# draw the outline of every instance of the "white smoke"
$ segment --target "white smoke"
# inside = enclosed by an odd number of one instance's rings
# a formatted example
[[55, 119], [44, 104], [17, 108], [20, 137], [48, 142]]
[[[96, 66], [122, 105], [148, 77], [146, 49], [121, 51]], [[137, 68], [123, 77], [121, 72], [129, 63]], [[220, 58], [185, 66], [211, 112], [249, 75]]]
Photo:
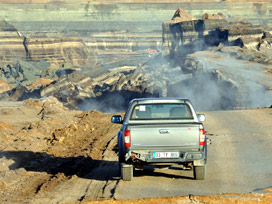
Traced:
[[[271, 76], [269, 77], [265, 72], [263, 65], [256, 63], [237, 59], [229, 55], [221, 53], [214, 52], [212, 56], [203, 55], [204, 52], [199, 52], [195, 54], [198, 61], [199, 60], [207, 71], [218, 70], [222, 73], [222, 75], [226, 80], [233, 81], [238, 88], [238, 103], [243, 103], [245, 108], [249, 108], [266, 107], [271, 105], [272, 101], [272, 95], [267, 90], [267, 85], [271, 83]], [[209, 55], [212, 53], [208, 52]]]
[[239, 60], [226, 54], [218, 52], [204, 51], [200, 51], [192, 54], [189, 58], [193, 58], [199, 68], [197, 69], [191, 68], [191, 73], [182, 72], [183, 68], [179, 67], [173, 68], [171, 64], [167, 62], [165, 58], [159, 58], [149, 61], [148, 66], [143, 73], [149, 80], [149, 85], [153, 85], [155, 89], [160, 90], [160, 96], [177, 97], [186, 98], [192, 101], [192, 102], [198, 111], [211, 110], [218, 110], [239, 109], [263, 107], [269, 107], [272, 103], [272, 95], [266, 91], [266, 83], [272, 80], [265, 74], [264, 69], [261, 64], [251, 62], [243, 60]]

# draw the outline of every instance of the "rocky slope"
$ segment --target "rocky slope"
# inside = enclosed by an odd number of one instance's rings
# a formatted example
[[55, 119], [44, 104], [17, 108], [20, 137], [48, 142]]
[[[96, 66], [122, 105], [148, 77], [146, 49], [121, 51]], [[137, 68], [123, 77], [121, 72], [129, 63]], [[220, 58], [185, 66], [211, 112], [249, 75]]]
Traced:
[[171, 21], [163, 23], [163, 38], [162, 36], [164, 51], [164, 55], [170, 55], [170, 58], [179, 58], [191, 52], [205, 49], [209, 46], [217, 46], [221, 43], [227, 45], [234, 45], [242, 47], [249, 47], [251, 46], [256, 49], [261, 46], [262, 43], [270, 43], [270, 38], [264, 37], [270, 32], [265, 32], [262, 27], [253, 25], [247, 21], [229, 17], [221, 13], [214, 15], [204, 14], [200, 20], [190, 15], [180, 8], [173, 17]]
[[92, 66], [96, 63], [96, 59], [94, 55], [91, 50], [86, 47], [79, 39], [73, 38], [69, 38], [65, 39], [61, 38], [57, 39], [47, 39], [31, 38], [24, 41], [26, 52], [27, 59], [30, 61], [37, 62], [42, 60], [50, 62], [51, 66], [55, 67], [59, 67], [65, 64], [70, 64], [73, 66], [83, 67], [86, 66]]
[[69, 63], [74, 66], [90, 66], [96, 64], [96, 59], [90, 49], [87, 48], [79, 39], [75, 38], [60, 38], [52, 39], [30, 38], [25, 37], [18, 31], [12, 26], [5, 21], [0, 21], [0, 45], [1, 63], [15, 63], [18, 59], [27, 61], [38, 62], [43, 60], [51, 63], [53, 67], [59, 67], [64, 64]]
[[[11, 90], [1, 94], [0, 99], [24, 100], [33, 97], [39, 98], [53, 96], [70, 108], [84, 110], [96, 109], [107, 112], [124, 111], [130, 99], [137, 97], [162, 96], [190, 98], [199, 110], [215, 110], [270, 106], [271, 91], [271, 37], [270, 32], [265, 31], [260, 27], [243, 20], [231, 19], [227, 23], [225, 14], [211, 15], [205, 14], [202, 19], [197, 19], [179, 9], [175, 14], [172, 20], [164, 24], [164, 56], [157, 53], [146, 62], [133, 67], [125, 67], [117, 69], [108, 69], [99, 65], [92, 69], [77, 68], [77, 69], [66, 67], [56, 72], [56, 78], [49, 80], [42, 80], [26, 86], [19, 85]], [[259, 101], [255, 99], [263, 96], [266, 100]]]
[[33, 62], [46, 61], [50, 63], [52, 67], [60, 67], [65, 64], [70, 64], [74, 66], [90, 66], [96, 64], [96, 59], [94, 55], [80, 40], [75, 38], [57, 39], [24, 38], [18, 31], [0, 31], [0, 45], [1, 63], [14, 64], [18, 59]]
[[[153, 43], [159, 45], [158, 39], [157, 20], [171, 11], [176, 4], [148, 4], [148, 12], [142, 10], [144, 5], [129, 4], [133, 7], [128, 9], [128, 4], [84, 4], [86, 9], [80, 10], [77, 4], [59, 2], [58, 4], [49, 3], [45, 5], [41, 4], [29, 4], [29, 9], [33, 13], [32, 20], [30, 20], [27, 12], [21, 20], [14, 24], [23, 29], [11, 38], [16, 46], [21, 45], [22, 39], [20, 33], [24, 33], [23, 42], [24, 48], [23, 55], [27, 63], [18, 61], [12, 66], [4, 64], [2, 70], [2, 79], [9, 83], [20, 84], [1, 94], [0, 99], [24, 100], [31, 97], [39, 98], [43, 97], [54, 96], [70, 108], [83, 110], [94, 109], [111, 112], [116, 110], [123, 111], [126, 107], [127, 102], [134, 97], [155, 96], [174, 96], [191, 98], [194, 103], [199, 105], [198, 109], [209, 110], [245, 108], [250, 101], [240, 101], [241, 92], [246, 94], [250, 88], [239, 81], [249, 80], [241, 74], [241, 79], [234, 78], [233, 73], [226, 72], [221, 68], [222, 54], [230, 56], [232, 60], [238, 59], [240, 64], [248, 64], [248, 67], [254, 67], [256, 62], [261, 64], [261, 72], [268, 76], [259, 78], [263, 82], [270, 78], [271, 50], [271, 34], [264, 26], [255, 26], [249, 20], [245, 20], [228, 15], [230, 10], [224, 10], [228, 13], [207, 14], [203, 8], [203, 13], [196, 12], [204, 4], [182, 4], [188, 10], [187, 14], [184, 10], [178, 9], [171, 21], [163, 23], [163, 56], [158, 48], [154, 49], [148, 48]], [[52, 18], [62, 14], [58, 20], [45, 21], [41, 24], [42, 14], [55, 12]], [[24, 8], [23, 5], [3, 4], [3, 8]], [[205, 59], [209, 61], [215, 59], [220, 61], [210, 69]], [[261, 87], [269, 92], [271, 83], [261, 83]], [[66, 38], [70, 35], [81, 36], [82, 42], [74, 38]], [[223, 11], [226, 5], [220, 3], [217, 9]], [[94, 65], [95, 59], [90, 49], [97, 55], [98, 63]], [[61, 35], [67, 37], [59, 38], [50, 38], [51, 35]], [[205, 4], [208, 9], [215, 9], [213, 4]], [[67, 15], [72, 20], [68, 22], [63, 19]], [[18, 15], [11, 18], [15, 19], [22, 14], [18, 11]], [[44, 35], [43, 38], [36, 38], [35, 35]], [[121, 66], [125, 66], [120, 69], [110, 69]], [[52, 29], [52, 32], [43, 32], [48, 29]], [[56, 67], [61, 69], [57, 71], [51, 67]], [[125, 67], [130, 63], [134, 65], [130, 67]], [[34, 14], [38, 17], [33, 21]], [[265, 13], [261, 14], [269, 19]], [[196, 51], [205, 51], [204, 54]], [[253, 104], [255, 107], [261, 104]], [[195, 11], [196, 16], [192, 15]], [[200, 57], [204, 56], [204, 60]], [[205, 103], [201, 103], [204, 99]]]
[[[163, 42], [164, 50], [163, 54], [174, 64], [180, 66], [182, 71], [186, 73], [192, 73], [196, 76], [203, 75], [203, 73], [209, 73], [213, 77], [206, 77], [206, 83], [198, 90], [203, 90], [215, 104], [210, 106], [216, 107], [216, 104], [220, 104], [227, 109], [236, 107], [236, 108], [265, 106], [269, 105], [272, 98], [271, 87], [271, 76], [272, 65], [271, 56], [272, 52], [271, 48], [271, 32], [265, 31], [262, 27], [253, 25], [247, 21], [231, 18], [221, 13], [213, 15], [204, 14], [202, 19], [197, 19], [187, 13], [181, 9], [178, 9], [171, 21], [163, 23]], [[180, 82], [171, 86], [168, 90], [169, 95], [181, 96], [183, 91], [193, 99], [194, 97], [193, 91], [188, 93], [184, 90], [175, 91], [177, 87], [185, 86], [191, 89], [195, 87], [194, 82]], [[210, 82], [216, 78], [218, 79], [216, 85]], [[262, 101], [258, 101], [259, 97], [264, 99]], [[197, 82], [198, 77], [193, 77]], [[222, 80], [221, 86], [218, 82]]]
[[[89, 67], [93, 66], [97, 63], [97, 59], [94, 54], [80, 39], [74, 38], [55, 38], [51, 39], [35, 38], [28, 38], [24, 36], [13, 26], [5, 21], [0, 21], [0, 63], [2, 79], [6, 78], [10, 82], [9, 78], [14, 78], [14, 80], [23, 81], [27, 76], [27, 71], [24, 70], [26, 62], [32, 64], [32, 68], [41, 69], [44, 71], [48, 68], [54, 68], [56, 69], [67, 66], [84, 67]], [[41, 73], [37, 73], [33, 75], [46, 75]], [[44, 66], [40, 66], [43, 62]]]
[[[271, 27], [271, 13], [272, 7], [268, 0], [245, 1], [241, 0], [237, 1], [226, 1], [202, 0], [190, 1], [184, 0], [162, 1], [143, 1], [139, 0], [115, 1], [110, 0], [106, 1], [73, 1], [69, 0], [57, 1], [35, 1], [22, 0], [14, 1], [2, 1], [0, 10], [6, 20], [13, 23], [19, 30], [25, 34], [32, 36], [43, 35], [56, 37], [59, 33], [70, 36], [84, 36], [91, 47], [107, 47], [110, 49], [114, 46], [118, 46], [124, 48], [131, 48], [129, 47], [139, 48], [148, 46], [150, 48], [156, 46], [161, 43], [160, 35], [161, 37], [161, 23], [171, 17], [177, 8], [181, 7], [197, 18], [201, 18], [204, 13], [214, 13], [223, 12], [227, 15], [245, 19], [255, 24]], [[112, 38], [107, 37], [111, 32]]]
[[5, 21], [0, 21], [0, 78], [5, 81], [12, 84], [17, 84], [21, 83], [25, 84], [29, 84], [41, 77], [55, 77], [55, 71], [61, 68], [68, 67], [92, 67], [97, 63], [97, 59], [94, 53], [78, 38], [53, 38], [49, 39], [39, 38], [28, 38], [24, 36], [13, 26]]
[[24, 38], [19, 36], [21, 35], [20, 34], [14, 26], [3, 20], [1, 20], [0, 23], [0, 46], [1, 44], [0, 51], [1, 55], [0, 59], [2, 63], [5, 62], [9, 63], [19, 58], [26, 59], [26, 53], [24, 45]]

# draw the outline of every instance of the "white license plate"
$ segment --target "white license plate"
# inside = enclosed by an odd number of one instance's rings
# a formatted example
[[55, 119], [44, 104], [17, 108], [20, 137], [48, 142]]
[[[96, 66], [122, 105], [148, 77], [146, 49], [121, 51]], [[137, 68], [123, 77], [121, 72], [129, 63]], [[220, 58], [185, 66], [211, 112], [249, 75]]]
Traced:
[[179, 156], [179, 152], [153, 152], [153, 158], [178, 158]]

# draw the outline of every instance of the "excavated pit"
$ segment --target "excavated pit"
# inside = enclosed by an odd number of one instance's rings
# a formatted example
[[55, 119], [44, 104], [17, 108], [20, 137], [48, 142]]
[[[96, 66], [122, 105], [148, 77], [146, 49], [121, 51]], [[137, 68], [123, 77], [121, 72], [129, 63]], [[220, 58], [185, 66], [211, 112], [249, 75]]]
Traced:
[[[107, 8], [101, 7], [87, 8], [85, 17], [95, 16], [95, 22], [70, 22], [62, 26], [57, 20], [53, 23], [45, 22], [38, 24], [39, 20], [31, 22], [26, 27], [23, 21], [21, 23], [11, 22], [17, 27], [8, 32], [5, 24], [1, 37], [3, 45], [8, 45], [7, 37], [12, 39], [19, 46], [17, 55], [10, 55], [6, 60], [22, 55], [26, 57], [27, 53], [33, 53], [26, 63], [23, 58], [12, 64], [8, 61], [0, 65], [1, 85], [3, 89], [0, 99], [5, 100], [21, 101], [30, 98], [42, 98], [54, 96], [68, 108], [82, 110], [97, 110], [105, 112], [118, 112], [125, 111], [127, 105], [130, 100], [137, 97], [174, 97], [189, 98], [199, 111], [239, 109], [271, 106], [271, 73], [272, 55], [271, 46], [272, 42], [271, 33], [267, 27], [252, 24], [253, 20], [249, 17], [245, 20], [231, 17], [221, 13], [213, 15], [207, 14], [195, 17], [179, 8], [171, 20], [163, 23], [161, 28], [161, 22], [170, 17], [168, 12], [150, 22], [140, 16], [133, 16], [126, 18], [126, 13], [121, 12], [128, 5], [121, 5], [112, 7], [113, 13], [102, 13]], [[148, 17], [156, 13], [142, 10], [141, 6], [133, 5], [138, 12], [144, 12]], [[151, 6], [151, 11], [155, 9], [162, 11], [165, 5], [158, 4]], [[116, 19], [118, 12], [123, 18], [123, 23]], [[45, 61], [33, 60], [42, 56]], [[62, 49], [52, 49], [57, 45], [61, 45]], [[2, 53], [10, 53], [9, 49], [4, 49]], [[40, 44], [44, 44], [43, 49], [37, 49]], [[105, 21], [105, 17], [114, 17], [110, 20]], [[195, 10], [190, 7], [189, 11], [193, 14]], [[176, 8], [175, 4], [171, 4], [171, 8]], [[51, 25], [52, 31], [46, 31]]]
[[[162, 38], [161, 22], [169, 18], [180, 3], [121, 4], [117, 6], [107, 5], [85, 7], [77, 3], [58, 4], [60, 9], [56, 12], [54, 3], [45, 5], [27, 5], [34, 12], [24, 12], [24, 15], [36, 16], [36, 21], [24, 21], [20, 15], [23, 5], [3, 5], [3, 15], [19, 17], [11, 22], [20, 32], [0, 32], [4, 43], [17, 42], [18, 50], [12, 53], [9, 49], [2, 51], [11, 58], [21, 56], [26, 57], [26, 53], [33, 52], [29, 60], [44, 56], [52, 61], [34, 62], [25, 62], [21, 59], [13, 64], [0, 64], [0, 71], [4, 70], [0, 83], [1, 90], [0, 99], [12, 101], [24, 101], [0, 105], [1, 119], [1, 136], [0, 173], [3, 178], [0, 182], [0, 203], [60, 203], [67, 203], [114, 198], [119, 184], [116, 139], [120, 125], [110, 123], [111, 114], [106, 114], [95, 111], [82, 112], [74, 110], [99, 110], [105, 112], [124, 112], [130, 99], [138, 97], [176, 97], [189, 98], [193, 103], [197, 111], [238, 109], [262, 107], [271, 107], [272, 73], [271, 42], [270, 33], [255, 27], [249, 35], [239, 35], [248, 32], [247, 26], [237, 29], [230, 27], [218, 28], [212, 25], [222, 24], [222, 20], [208, 20], [212, 16], [206, 15], [207, 19], [187, 19], [187, 22], [174, 25], [171, 33], [165, 30]], [[243, 16], [239, 5], [246, 3], [222, 3], [182, 3], [183, 8], [199, 15], [199, 10], [227, 10], [236, 15]], [[247, 3], [247, 21], [259, 23], [260, 19], [256, 12], [271, 8], [271, 4], [259, 4], [266, 8]], [[259, 122], [267, 122], [271, 110], [259, 110], [266, 114], [261, 114], [258, 110], [245, 114], [240, 118], [254, 116], [256, 126], [249, 126], [244, 129], [256, 128]], [[217, 134], [208, 130], [207, 136], [217, 139], [222, 135], [225, 143], [231, 141], [224, 130]], [[184, 202], [198, 202], [204, 198], [190, 195]], [[264, 138], [259, 139], [253, 135], [259, 145], [265, 142]], [[73, 15], [81, 9], [85, 9], [83, 15]], [[34, 49], [41, 43], [47, 49]], [[42, 17], [51, 16], [52, 22], [47, 21]], [[64, 46], [62, 50], [52, 49], [59, 45]], [[49, 69], [54, 62], [57, 70]], [[250, 34], [255, 34], [259, 35], [257, 40]], [[169, 175], [173, 183], [178, 180]], [[89, 52], [90, 62], [85, 60]], [[48, 39], [60, 37], [63, 39], [55, 40]], [[23, 68], [23, 73], [14, 72]], [[73, 17], [65, 19], [67, 13]], [[271, 15], [265, 14], [267, 19], [271, 19]], [[226, 6], [232, 4], [232, 11]], [[259, 194], [260, 200], [266, 196]], [[75, 62], [72, 56], [79, 57]], [[110, 199], [109, 203], [118, 201]], [[164, 56], [169, 52], [172, 56]], [[229, 112], [231, 120], [233, 112]], [[80, 39], [70, 39], [75, 36]], [[4, 68], [9, 68], [6, 74]], [[165, 45], [161, 48], [162, 41]], [[212, 116], [208, 122], [212, 122]], [[44, 40], [38, 38], [49, 38]]]

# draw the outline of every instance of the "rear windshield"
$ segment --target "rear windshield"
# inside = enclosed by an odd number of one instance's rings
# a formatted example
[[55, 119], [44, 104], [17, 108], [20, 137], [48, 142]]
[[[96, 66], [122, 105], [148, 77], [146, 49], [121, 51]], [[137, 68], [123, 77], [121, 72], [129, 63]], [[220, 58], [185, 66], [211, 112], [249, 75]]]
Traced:
[[178, 103], [180, 104], [140, 104], [135, 106], [134, 108], [130, 119], [133, 120], [154, 119], [158, 120], [173, 119], [193, 119], [192, 113], [190, 107], [186, 104], [182, 104]]

